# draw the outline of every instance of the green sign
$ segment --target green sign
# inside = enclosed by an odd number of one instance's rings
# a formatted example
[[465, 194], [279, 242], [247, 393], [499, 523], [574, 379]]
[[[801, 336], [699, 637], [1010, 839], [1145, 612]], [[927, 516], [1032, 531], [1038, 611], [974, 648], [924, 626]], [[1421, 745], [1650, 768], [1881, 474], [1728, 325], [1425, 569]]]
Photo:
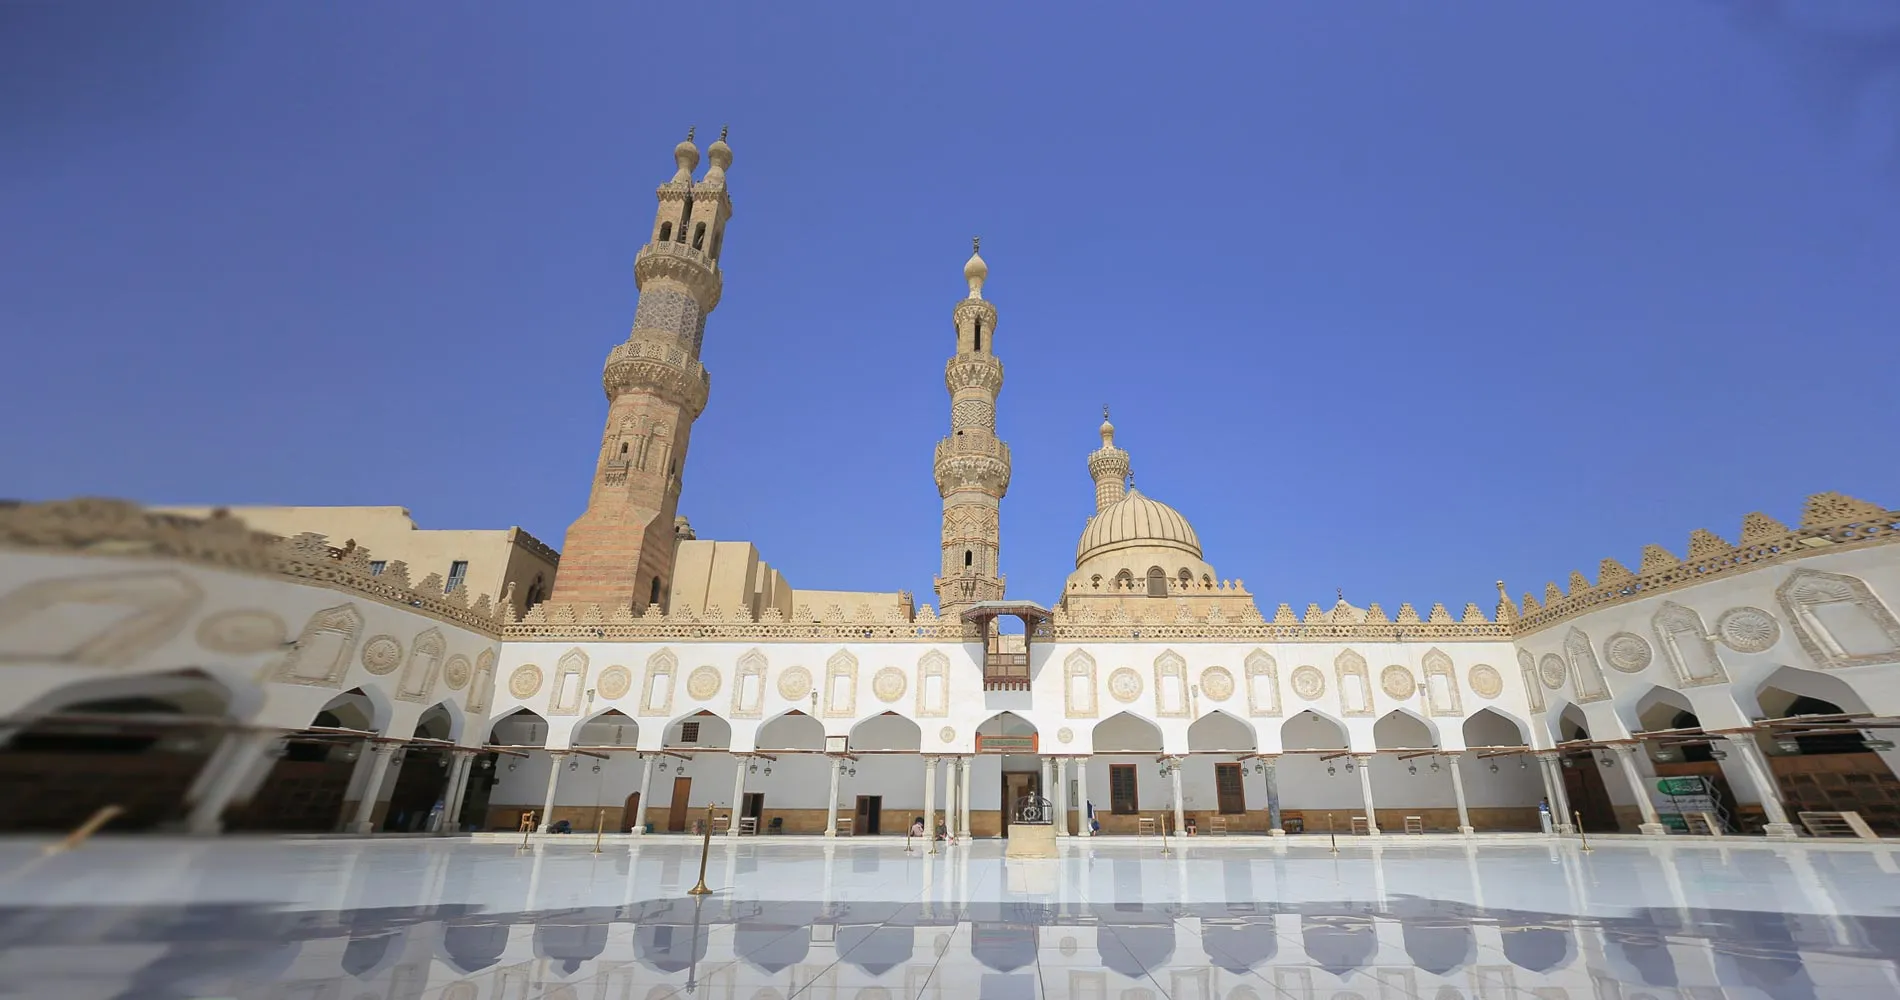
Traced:
[[1664, 795], [1699, 795], [1704, 793], [1704, 787], [1703, 780], [1699, 777], [1679, 777], [1677, 778], [1661, 778], [1657, 780], [1656, 787], [1657, 791]]

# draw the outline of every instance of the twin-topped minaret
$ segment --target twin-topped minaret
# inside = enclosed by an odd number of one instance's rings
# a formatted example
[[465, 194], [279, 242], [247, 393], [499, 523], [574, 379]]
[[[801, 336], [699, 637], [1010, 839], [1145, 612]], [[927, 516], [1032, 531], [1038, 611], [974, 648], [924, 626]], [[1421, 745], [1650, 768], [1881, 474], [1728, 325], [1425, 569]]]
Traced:
[[979, 601], [1001, 600], [1006, 582], [999, 568], [999, 507], [1008, 487], [1012, 464], [1008, 447], [995, 436], [996, 403], [1003, 381], [1003, 368], [993, 351], [998, 312], [982, 295], [988, 267], [980, 256], [980, 243], [973, 241], [973, 253], [963, 269], [969, 292], [953, 311], [958, 349], [946, 366], [945, 377], [951, 404], [951, 434], [936, 444], [934, 466], [935, 479], [943, 502], [941, 541], [943, 562], [934, 584], [941, 612], [953, 614]]
[[692, 176], [701, 158], [691, 133], [675, 149], [676, 173], [657, 190], [658, 205], [649, 242], [638, 251], [633, 271], [640, 294], [629, 338], [611, 350], [602, 377], [610, 408], [586, 511], [568, 529], [552, 596], [553, 603], [598, 604], [607, 609], [630, 607], [636, 614], [665, 601], [673, 569], [676, 515], [691, 427], [708, 402], [709, 376], [698, 360], [707, 317], [718, 304], [723, 286], [719, 260], [731, 207], [725, 180], [732, 155], [723, 131], [707, 150], [710, 167], [697, 182]]

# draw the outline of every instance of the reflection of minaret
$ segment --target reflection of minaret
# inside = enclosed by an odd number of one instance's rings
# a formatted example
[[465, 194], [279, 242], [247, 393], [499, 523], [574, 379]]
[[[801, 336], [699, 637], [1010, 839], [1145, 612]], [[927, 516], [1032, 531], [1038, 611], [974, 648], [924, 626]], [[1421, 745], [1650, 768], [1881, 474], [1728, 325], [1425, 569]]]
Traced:
[[952, 612], [979, 601], [998, 600], [1004, 596], [1005, 580], [999, 570], [999, 504], [1007, 490], [1011, 469], [1009, 448], [995, 435], [995, 405], [1003, 380], [1003, 367], [993, 352], [997, 311], [981, 297], [988, 266], [975, 251], [963, 269], [970, 292], [952, 312], [957, 332], [957, 352], [946, 367], [946, 385], [951, 397], [952, 434], [937, 443], [934, 459], [935, 478], [943, 501], [940, 572], [935, 583], [940, 610]]

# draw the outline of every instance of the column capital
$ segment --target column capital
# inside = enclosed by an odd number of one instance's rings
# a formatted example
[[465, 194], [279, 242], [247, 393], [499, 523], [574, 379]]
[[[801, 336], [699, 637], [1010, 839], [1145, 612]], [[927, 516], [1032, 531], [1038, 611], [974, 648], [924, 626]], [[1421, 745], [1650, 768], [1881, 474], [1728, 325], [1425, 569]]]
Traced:
[[459, 747], [450, 748], [449, 752], [454, 757], [464, 759], [471, 758], [483, 752], [480, 748]]

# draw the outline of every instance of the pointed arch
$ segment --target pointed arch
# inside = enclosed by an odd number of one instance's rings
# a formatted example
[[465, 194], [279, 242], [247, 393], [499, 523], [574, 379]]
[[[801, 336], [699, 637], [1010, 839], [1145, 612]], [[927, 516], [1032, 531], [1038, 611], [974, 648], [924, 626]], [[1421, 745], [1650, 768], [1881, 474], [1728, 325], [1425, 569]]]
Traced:
[[[1009, 752], [1034, 753], [1039, 743], [1039, 730], [1033, 723], [1011, 711], [1002, 711], [991, 716], [977, 725], [975, 729], [977, 752]], [[990, 751], [985, 749], [985, 743], [992, 743]], [[1006, 751], [996, 750], [995, 747], [1007, 747]]]
[[754, 737], [754, 747], [761, 751], [784, 750], [823, 750], [825, 746], [825, 728], [822, 722], [801, 710], [792, 709], [775, 716], [760, 726]]
[[470, 716], [485, 716], [492, 702], [498, 654], [494, 648], [484, 649], [477, 657], [473, 674], [468, 685], [465, 705]]
[[1252, 725], [1224, 710], [1216, 709], [1203, 715], [1187, 729], [1187, 747], [1190, 752], [1203, 752], [1254, 751], [1258, 749], [1258, 737]]
[[486, 722], [483, 745], [508, 746], [548, 746], [551, 729], [546, 718], [536, 711], [522, 706]]
[[570, 731], [569, 742], [571, 746], [637, 746], [639, 727], [638, 721], [618, 707], [609, 706], [598, 710], [577, 720]]
[[1803, 698], [1835, 705], [1844, 713], [1874, 714], [1869, 702], [1847, 677], [1791, 666], [1782, 666], [1762, 680], [1755, 688], [1753, 694], [1759, 708], [1767, 718], [1786, 717], [1794, 702]]
[[1290, 750], [1334, 749], [1344, 750], [1349, 748], [1349, 736], [1343, 721], [1314, 709], [1306, 709], [1287, 718], [1281, 728], [1283, 749]]
[[1432, 749], [1441, 745], [1436, 726], [1428, 718], [1409, 708], [1399, 707], [1390, 710], [1376, 720], [1373, 727], [1374, 748], [1381, 750], [1414, 749]]
[[920, 718], [946, 718], [949, 713], [949, 659], [942, 651], [933, 649], [925, 653], [919, 658], [916, 697], [916, 715]]
[[662, 747], [703, 750], [726, 750], [731, 748], [733, 741], [732, 727], [726, 719], [711, 711], [702, 709], [678, 716], [668, 721], [662, 731]]
[[270, 678], [273, 682], [320, 687], [339, 687], [354, 657], [361, 635], [363, 620], [361, 612], [350, 602], [317, 611], [306, 621], [290, 651], [272, 669]]
[[[1593, 739], [1594, 735], [1587, 715], [1580, 706], [1573, 704], [1564, 704], [1560, 711], [1553, 711], [1550, 716], [1553, 739], [1557, 742], [1563, 742], [1580, 738], [1585, 739]], [[1553, 710], [1558, 707], [1553, 703]]]
[[1699, 726], [1699, 721], [1684, 721], [1685, 716], [1693, 720], [1697, 713], [1688, 698], [1679, 691], [1659, 685], [1651, 685], [1631, 703], [1625, 717], [1626, 725], [1633, 720], [1632, 731], [1647, 732]]
[[662, 648], [649, 656], [644, 666], [638, 714], [643, 717], [663, 717], [671, 715], [677, 682], [678, 658], [669, 648]]
[[887, 712], [858, 721], [851, 729], [848, 744], [852, 750], [905, 751], [921, 751], [923, 735], [922, 729], [915, 721], [893, 712]]
[[1094, 753], [1161, 753], [1164, 744], [1162, 731], [1156, 723], [1132, 712], [1122, 711], [1096, 723], [1091, 729], [1091, 742]]
[[827, 660], [824, 684], [821, 694], [821, 703], [825, 717], [837, 719], [854, 717], [858, 690], [859, 660], [849, 649], [840, 649]]
[[1466, 747], [1511, 746], [1529, 746], [1530, 728], [1528, 724], [1492, 707], [1486, 707], [1472, 714], [1462, 725], [1462, 733]]
[[1789, 618], [1797, 640], [1815, 664], [1825, 670], [1900, 662], [1900, 621], [1863, 580], [1853, 576], [1805, 569], [1796, 569], [1776, 591], [1777, 602]]
[[413, 734], [416, 738], [442, 739], [453, 743], [459, 741], [464, 727], [463, 710], [450, 699], [444, 699], [427, 707], [418, 715]]

